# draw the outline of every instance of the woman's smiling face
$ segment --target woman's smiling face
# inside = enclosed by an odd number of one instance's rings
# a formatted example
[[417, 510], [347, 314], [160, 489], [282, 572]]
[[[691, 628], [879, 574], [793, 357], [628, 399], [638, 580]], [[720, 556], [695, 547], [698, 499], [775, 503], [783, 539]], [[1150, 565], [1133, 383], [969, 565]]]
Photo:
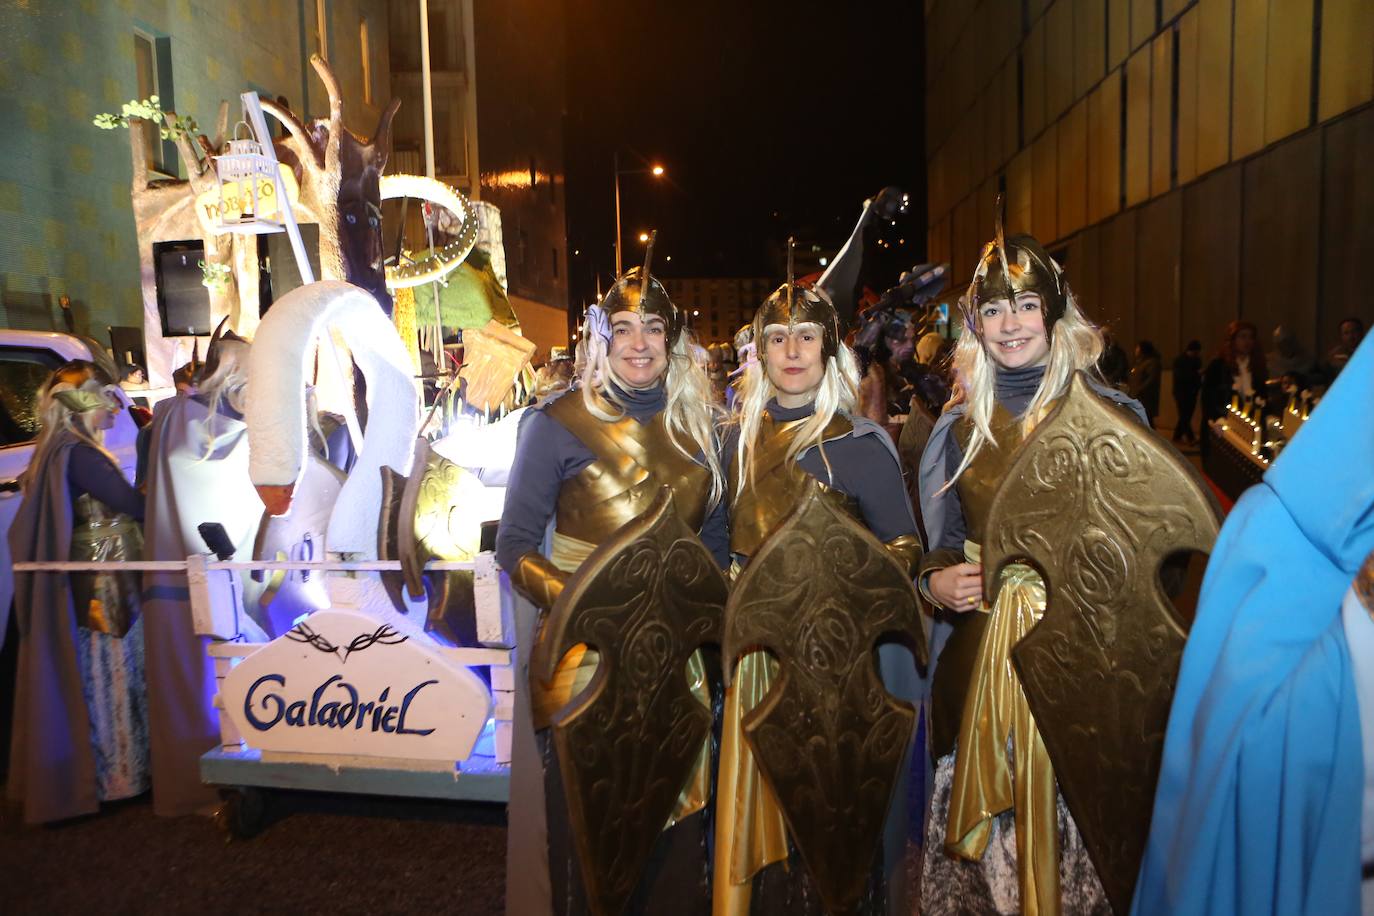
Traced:
[[616, 377], [631, 388], [641, 389], [653, 387], [663, 376], [668, 364], [666, 331], [666, 322], [660, 317], [651, 314], [643, 318], [636, 312], [620, 311], [611, 315], [611, 338], [608, 348], [608, 359]]
[[989, 356], [1002, 368], [1013, 369], [1046, 364], [1049, 357], [1049, 340], [1044, 321], [1043, 303], [1039, 294], [1034, 292], [1016, 293], [1014, 302], [1004, 298], [989, 300], [981, 304], [978, 311], [984, 345]]

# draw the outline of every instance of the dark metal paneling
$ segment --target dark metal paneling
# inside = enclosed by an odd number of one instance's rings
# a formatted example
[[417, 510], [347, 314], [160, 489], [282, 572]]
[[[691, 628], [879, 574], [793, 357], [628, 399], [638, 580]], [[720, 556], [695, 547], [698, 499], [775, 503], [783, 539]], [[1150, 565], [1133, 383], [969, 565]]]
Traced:
[[1183, 189], [1180, 335], [1182, 340], [1197, 339], [1202, 341], [1205, 351], [1210, 352], [1218, 345], [1222, 328], [1239, 314], [1239, 276], [1242, 210], [1242, 171], [1240, 166], [1232, 166], [1216, 172]]
[[1293, 329], [1304, 343], [1315, 339], [1317, 322], [1316, 308], [1321, 186], [1321, 132], [1313, 131], [1278, 145], [1245, 163], [1240, 315], [1256, 324], [1265, 343], [1274, 326], [1281, 323]]
[[1322, 200], [1322, 237], [1320, 271], [1320, 300], [1318, 305], [1317, 352], [1324, 355], [1335, 344], [1339, 323], [1346, 316], [1361, 316], [1367, 327], [1374, 326], [1374, 294], [1370, 280], [1370, 261], [1374, 254], [1374, 177], [1368, 161], [1369, 151], [1374, 150], [1374, 107], [1326, 127], [1325, 136]]
[[1117, 339], [1127, 346], [1133, 345], [1137, 336], [1135, 327], [1136, 293], [1135, 274], [1137, 261], [1136, 244], [1136, 217], [1138, 211], [1133, 209], [1123, 212], [1101, 226], [1099, 249], [1099, 299], [1093, 311], [1094, 317], [1101, 323], [1111, 325]]
[[1181, 247], [1182, 194], [1175, 192], [1151, 202], [1139, 209], [1136, 227], [1136, 305], [1135, 338], [1121, 338], [1124, 344], [1132, 345], [1142, 339], [1151, 340], [1161, 353], [1173, 353], [1179, 348], [1179, 271]]
[[1069, 284], [1074, 293], [1080, 307], [1094, 322], [1101, 322], [1103, 314], [1100, 287], [1100, 230], [1096, 227], [1092, 227], [1076, 235], [1069, 243], [1064, 265]]

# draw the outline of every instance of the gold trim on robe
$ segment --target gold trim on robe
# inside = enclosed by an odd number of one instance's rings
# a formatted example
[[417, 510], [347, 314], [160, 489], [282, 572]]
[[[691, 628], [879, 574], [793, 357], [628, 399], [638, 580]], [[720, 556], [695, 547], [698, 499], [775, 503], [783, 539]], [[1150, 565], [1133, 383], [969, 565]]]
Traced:
[[[1050, 760], [1011, 660], [1011, 650], [1035, 625], [1045, 612], [1046, 596], [1043, 580], [1032, 567], [1013, 563], [1005, 568], [994, 604], [979, 609], [989, 615], [973, 665], [959, 730], [945, 846], [950, 854], [973, 861], [980, 861], [986, 849], [993, 817], [1009, 810], [1015, 810], [1018, 874], [1022, 912], [1031, 916], [1047, 916], [1060, 912], [1059, 857], [1055, 778]], [[981, 551], [977, 542], [965, 542], [966, 561], [979, 564]], [[1007, 760], [1009, 738], [1013, 745], [1013, 763]]]

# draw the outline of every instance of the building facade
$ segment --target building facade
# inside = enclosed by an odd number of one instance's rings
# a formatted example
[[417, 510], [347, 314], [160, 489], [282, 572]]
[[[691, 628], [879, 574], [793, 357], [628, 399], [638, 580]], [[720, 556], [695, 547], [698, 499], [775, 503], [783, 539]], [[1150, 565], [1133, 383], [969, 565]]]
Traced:
[[[62, 330], [58, 299], [69, 296], [77, 330], [109, 345], [108, 327], [142, 327], [140, 266], [132, 207], [130, 139], [124, 130], [104, 131], [91, 124], [96, 113], [119, 112], [124, 102], [157, 94], [164, 109], [196, 118], [203, 132], [212, 134], [220, 100], [230, 101], [230, 126], [241, 117], [238, 94], [252, 88], [265, 97], [285, 97], [294, 111], [314, 117], [327, 116], [328, 99], [308, 60], [312, 53], [323, 53], [341, 82], [349, 128], [368, 136], [390, 96], [385, 0], [244, 0], [223, 5], [194, 0], [125, 0], [0, 4], [0, 34], [4, 34], [11, 54], [0, 72], [0, 159], [8, 165], [0, 184], [0, 326]], [[186, 177], [173, 144], [157, 142], [152, 167], [170, 177]]]
[[[524, 334], [537, 342], [544, 354], [551, 345], [566, 345], [568, 334], [567, 239], [563, 142], [565, 49], [562, 5], [520, 0], [483, 4], [472, 0], [428, 0], [436, 176], [473, 198], [493, 203], [501, 212], [509, 297]], [[403, 102], [394, 127], [393, 155], [387, 171], [424, 174], [425, 160], [419, 5], [415, 0], [390, 0], [388, 7], [393, 89]]]
[[776, 287], [768, 278], [717, 278], [661, 278], [674, 303], [686, 312], [688, 325], [695, 331], [699, 343], [733, 342], [734, 335], [743, 325], [751, 321], [759, 306]]
[[1110, 323], [1126, 347], [1149, 338], [1168, 359], [1193, 337], [1212, 352], [1227, 321], [1243, 317], [1259, 326], [1263, 346], [1277, 323], [1292, 328], [1308, 351], [1324, 354], [1335, 342], [1339, 321], [1349, 314], [1374, 319], [1374, 302], [1363, 290], [1363, 265], [1374, 246], [1374, 174], [1361, 163], [1374, 144], [1374, 4], [1359, 0], [928, 0], [927, 5], [927, 146], [930, 261], [950, 260], [956, 279], [969, 276], [982, 243], [991, 237], [996, 196], [1005, 193], [1008, 232], [1030, 231], [1064, 263], [1074, 289], [1095, 321]]

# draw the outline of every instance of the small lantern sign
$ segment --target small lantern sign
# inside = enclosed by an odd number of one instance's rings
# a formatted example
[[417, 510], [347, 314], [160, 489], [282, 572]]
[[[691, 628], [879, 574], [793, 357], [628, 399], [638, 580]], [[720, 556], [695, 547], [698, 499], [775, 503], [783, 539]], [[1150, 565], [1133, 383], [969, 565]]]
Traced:
[[[252, 127], [241, 121], [235, 129], [235, 137], [227, 143], [228, 152], [215, 157], [218, 192], [217, 213], [213, 228], [216, 233], [231, 232], [249, 234], [259, 234], [283, 231], [281, 193], [277, 185], [277, 164], [274, 157], [264, 154], [264, 147], [253, 135]], [[246, 138], [239, 138], [239, 126], [245, 127], [250, 135]]]

